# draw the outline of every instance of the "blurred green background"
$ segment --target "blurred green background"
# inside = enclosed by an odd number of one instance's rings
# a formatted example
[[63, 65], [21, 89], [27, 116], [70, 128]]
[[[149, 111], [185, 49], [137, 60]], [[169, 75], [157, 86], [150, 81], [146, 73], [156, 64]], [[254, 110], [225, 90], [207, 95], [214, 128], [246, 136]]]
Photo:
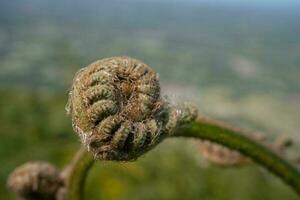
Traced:
[[[15, 167], [29, 160], [46, 160], [54, 163], [61, 168], [69, 161], [80, 145], [78, 138], [72, 131], [70, 119], [66, 115], [64, 108], [67, 100], [67, 95], [74, 73], [80, 68], [96, 60], [110, 56], [127, 55], [142, 60], [154, 68], [160, 75], [163, 94], [168, 95], [171, 101], [191, 100], [196, 102], [203, 113], [255, 131], [259, 130], [265, 132], [271, 139], [282, 133], [287, 133], [293, 138], [295, 146], [287, 153], [292, 158], [299, 154], [300, 146], [299, 130], [300, 122], [300, 3], [296, 1], [257, 1], [229, 0], [215, 1], [135, 0], [131, 1], [121, 0], [102, 1], [90, 0], [85, 1], [57, 0], [1, 0], [0, 5], [0, 162], [0, 199], [9, 200], [18, 199], [15, 195], [7, 191], [5, 183], [8, 175]], [[97, 162], [89, 175], [86, 189], [87, 199], [126, 200], [195, 200], [290, 200], [299, 199], [294, 192], [275, 177], [256, 165], [250, 165], [242, 168], [226, 169], [214, 166], [203, 159], [192, 141], [180, 139], [170, 139], [132, 163]]]

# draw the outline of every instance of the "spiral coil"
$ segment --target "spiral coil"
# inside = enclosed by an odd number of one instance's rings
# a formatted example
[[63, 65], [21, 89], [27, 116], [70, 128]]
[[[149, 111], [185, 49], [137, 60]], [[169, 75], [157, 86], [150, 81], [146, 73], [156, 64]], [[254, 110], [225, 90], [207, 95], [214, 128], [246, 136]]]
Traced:
[[138, 60], [128, 57], [113, 57], [97, 61], [82, 69], [75, 76], [72, 88], [69, 94], [69, 100], [67, 106], [68, 113], [72, 116], [73, 128], [79, 135], [83, 144], [93, 153], [96, 158], [107, 160], [133, 160], [153, 147], [169, 134], [171, 134], [180, 123], [184, 123], [195, 118], [197, 111], [192, 105], [184, 105], [179, 108], [172, 106], [165, 100], [160, 97], [160, 87], [157, 73], [147, 65]]
[[29, 162], [22, 165], [15, 169], [10, 175], [8, 181], [8, 188], [23, 198], [37, 200], [43, 199], [47, 200], [58, 199], [60, 189], [63, 188], [64, 183], [59, 171], [56, 167], [49, 163], [40, 161], [36, 161], [34, 162]]

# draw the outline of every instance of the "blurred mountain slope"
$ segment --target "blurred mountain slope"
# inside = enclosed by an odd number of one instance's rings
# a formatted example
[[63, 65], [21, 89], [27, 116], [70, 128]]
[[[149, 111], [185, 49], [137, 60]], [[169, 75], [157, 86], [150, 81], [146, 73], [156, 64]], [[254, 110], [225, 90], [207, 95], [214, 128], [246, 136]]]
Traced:
[[[5, 181], [9, 172], [16, 166], [28, 160], [48, 160], [61, 167], [69, 161], [80, 144], [72, 130], [70, 119], [66, 116], [64, 108], [67, 100], [67, 92], [76, 70], [100, 58], [119, 55], [128, 55], [142, 60], [151, 66], [159, 73], [162, 84], [163, 94], [167, 94], [172, 102], [187, 100], [192, 100], [198, 104], [201, 112], [233, 123], [252, 130], [262, 130], [272, 138], [281, 133], [286, 133], [293, 137], [296, 147], [288, 153], [289, 157], [297, 156], [299, 151], [300, 107], [300, 20], [299, 6], [291, 5], [280, 6], [271, 4], [265, 5], [222, 4], [176, 1], [123, 1], [119, 0], [101, 1], [16, 0], [12, 1], [0, 1], [0, 162], [0, 199], [18, 199], [5, 189]], [[134, 163], [97, 163], [89, 177], [86, 191], [89, 199], [131, 199], [161, 199], [248, 200], [252, 199], [265, 200], [300, 199], [277, 179], [256, 166], [250, 166], [240, 169], [222, 169], [210, 165], [202, 159], [191, 141], [175, 140], [168, 140]]]

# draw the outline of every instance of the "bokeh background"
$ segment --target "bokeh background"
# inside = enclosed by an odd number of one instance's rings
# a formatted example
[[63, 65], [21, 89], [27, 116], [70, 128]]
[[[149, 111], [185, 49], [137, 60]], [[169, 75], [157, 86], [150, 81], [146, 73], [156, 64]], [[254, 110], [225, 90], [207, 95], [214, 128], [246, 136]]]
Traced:
[[[271, 138], [284, 133], [292, 137], [295, 145], [287, 154], [292, 158], [299, 154], [300, 146], [299, 130], [300, 123], [300, 3], [296, 0], [282, 1], [210, 0], [160, 0], [112, 0], [108, 1], [86, 0], [0, 0], [0, 199], [7, 200], [19, 199], [13, 194], [8, 192], [5, 184], [8, 174], [17, 166], [29, 160], [46, 160], [54, 163], [61, 168], [69, 161], [80, 145], [64, 109], [67, 99], [67, 92], [75, 72], [80, 68], [98, 59], [120, 55], [128, 55], [142, 60], [154, 68], [160, 75], [163, 93], [168, 94], [171, 101], [192, 100], [198, 104], [202, 113], [231, 122], [242, 127], [255, 131], [261, 130]], [[251, 165], [240, 168], [222, 168], [214, 166], [203, 159], [194, 143], [190, 140], [170, 139], [133, 163], [98, 162], [89, 175], [86, 188], [87, 199], [94, 200], [102, 199], [111, 200], [197, 200], [294, 200], [299, 199], [294, 192], [275, 177], [256, 165]]]

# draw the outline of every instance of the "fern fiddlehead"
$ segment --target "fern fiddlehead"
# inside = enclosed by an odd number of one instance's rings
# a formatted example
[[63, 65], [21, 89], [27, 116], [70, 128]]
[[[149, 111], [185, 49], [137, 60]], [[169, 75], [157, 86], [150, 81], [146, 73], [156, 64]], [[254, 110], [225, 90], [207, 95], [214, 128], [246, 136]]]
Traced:
[[79, 135], [83, 144], [94, 154], [95, 158], [103, 160], [133, 160], [155, 146], [169, 134], [171, 134], [179, 123], [186, 123], [196, 117], [197, 110], [190, 105], [186, 104], [182, 105], [181, 108], [172, 106], [160, 97], [160, 86], [158, 80], [158, 76], [150, 67], [138, 60], [128, 57], [113, 57], [97, 61], [79, 71], [74, 79], [72, 88], [70, 92], [67, 109], [72, 117], [73, 125], [74, 129]]
[[61, 189], [63, 188], [64, 184], [63, 178], [60, 176], [60, 172], [56, 167], [49, 163], [41, 161], [36, 161], [34, 162], [29, 162], [22, 165], [18, 167], [10, 174], [7, 185], [9, 189], [25, 199], [43, 199], [47, 200], [60, 199], [61, 193]]
[[[186, 137], [199, 139], [206, 142], [202, 143], [204, 150], [212, 147], [217, 150], [206, 152], [208, 156], [214, 156], [214, 161], [231, 165], [251, 159], [282, 179], [287, 184], [300, 194], [300, 174], [298, 170], [269, 147], [247, 136], [243, 130], [206, 117], [199, 114], [197, 109], [193, 104], [185, 103], [174, 106], [160, 96], [160, 87], [157, 74], [147, 65], [138, 60], [128, 57], [113, 57], [97, 61], [82, 69], [75, 76], [66, 108], [68, 113], [71, 117], [74, 131], [78, 134], [82, 143], [86, 150], [80, 150], [71, 164], [68, 175], [62, 180], [65, 185], [58, 187], [54, 190], [66, 189], [68, 194], [62, 196], [70, 200], [81, 200], [83, 196], [84, 181], [90, 168], [94, 162], [94, 158], [101, 160], [133, 161], [154, 147], [167, 137]], [[279, 151], [285, 145], [281, 142], [274, 144]], [[34, 194], [42, 195], [48, 191], [33, 190]], [[31, 176], [31, 170], [25, 170], [23, 176]], [[40, 183], [36, 179], [32, 179], [31, 185]], [[20, 194], [20, 190], [10, 186], [13, 191]], [[227, 154], [221, 156], [214, 154], [220, 152]], [[18, 173], [13, 173], [11, 177], [19, 177]], [[229, 161], [223, 160], [219, 162], [223, 158], [229, 158]], [[43, 175], [43, 170], [38, 172]], [[18, 179], [10, 178], [9, 181]], [[51, 197], [60, 200], [56, 197]]]

